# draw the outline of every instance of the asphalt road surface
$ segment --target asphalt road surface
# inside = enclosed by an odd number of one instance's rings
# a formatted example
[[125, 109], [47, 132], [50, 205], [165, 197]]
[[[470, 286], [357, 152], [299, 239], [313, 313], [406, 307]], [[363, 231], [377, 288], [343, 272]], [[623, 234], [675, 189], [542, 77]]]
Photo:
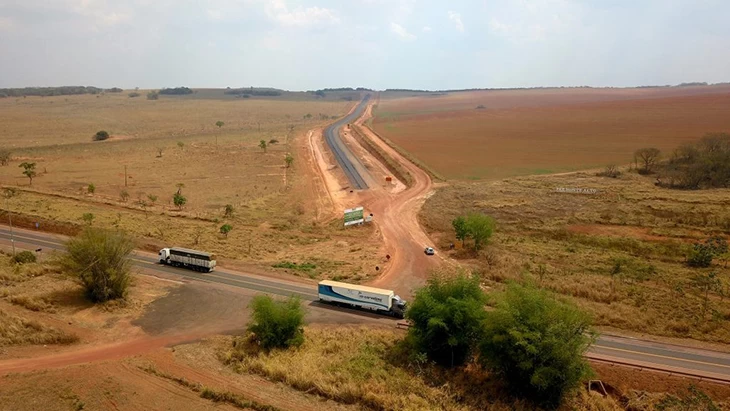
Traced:
[[[704, 379], [730, 382], [730, 354], [617, 336], [601, 335], [589, 351], [587, 357], [595, 360], [700, 377]], [[143, 253], [135, 253], [134, 264], [148, 271], [157, 272], [189, 279], [223, 284], [282, 296], [297, 295], [304, 301], [316, 301], [318, 297], [316, 286], [232, 271], [218, 266], [213, 273], [202, 273], [161, 265], [155, 256]], [[41, 232], [14, 229], [14, 244], [18, 250], [35, 250], [40, 248], [42, 253], [63, 249], [63, 237]], [[0, 242], [5, 250], [11, 247], [9, 227], [0, 225]]]
[[352, 161], [354, 157], [348, 148], [342, 142], [339, 135], [339, 131], [342, 126], [353, 122], [361, 116], [365, 109], [370, 98], [369, 93], [359, 104], [354, 111], [345, 117], [327, 127], [324, 132], [326, 140], [338, 163], [352, 185], [356, 189], [367, 189], [368, 185], [363, 178]]

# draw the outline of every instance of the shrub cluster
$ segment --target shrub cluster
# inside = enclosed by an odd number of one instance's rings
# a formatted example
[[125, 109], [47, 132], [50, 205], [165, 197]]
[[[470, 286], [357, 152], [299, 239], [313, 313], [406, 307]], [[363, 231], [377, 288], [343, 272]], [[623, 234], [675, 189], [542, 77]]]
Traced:
[[15, 254], [12, 258], [13, 262], [20, 265], [28, 263], [35, 263], [37, 259], [35, 254], [31, 251], [22, 251]]
[[102, 230], [89, 227], [79, 236], [71, 239], [66, 244], [66, 253], [59, 261], [66, 272], [77, 277], [85, 289], [89, 299], [95, 302], [102, 302], [125, 297], [131, 280], [130, 276], [131, 262], [130, 255], [134, 248], [132, 240], [122, 233]]
[[557, 300], [546, 291], [510, 283], [505, 293], [498, 295], [495, 310], [485, 310], [487, 298], [477, 277], [460, 274], [454, 277], [435, 276], [418, 292], [406, 316], [412, 323], [406, 342], [411, 357], [416, 361], [423, 356], [443, 366], [459, 366], [478, 358], [480, 365], [500, 375], [515, 393], [540, 405], [552, 407], [557, 406], [567, 393], [575, 389], [591, 370], [582, 356], [593, 340], [590, 329], [590, 318], [575, 307]]
[[660, 173], [659, 185], [666, 187], [680, 189], [723, 188], [730, 187], [730, 133], [708, 133], [697, 143], [684, 145], [676, 149], [669, 160], [664, 164]]
[[268, 350], [279, 348], [285, 348], [301, 345], [304, 341], [303, 326], [304, 312], [301, 306], [301, 300], [297, 297], [291, 297], [285, 301], [274, 301], [269, 295], [257, 295], [250, 304], [252, 311], [252, 321], [248, 326], [248, 331], [252, 333], [253, 338], [263, 349]]

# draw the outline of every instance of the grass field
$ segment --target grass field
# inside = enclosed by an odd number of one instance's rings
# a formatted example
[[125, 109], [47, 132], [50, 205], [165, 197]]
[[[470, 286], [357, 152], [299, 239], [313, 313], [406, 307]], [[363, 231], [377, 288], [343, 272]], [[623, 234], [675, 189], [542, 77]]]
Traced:
[[[296, 274], [314, 278], [322, 276], [362, 279], [375, 273], [374, 268], [363, 275], [372, 248], [369, 229], [343, 230], [335, 224], [316, 220], [316, 186], [306, 162], [308, 148], [305, 137], [308, 130], [330, 122], [329, 118], [344, 115], [355, 104], [332, 93], [325, 99], [316, 100], [303, 93], [279, 99], [235, 99], [204, 90], [194, 95], [181, 97], [162, 96], [156, 101], [127, 97], [127, 93], [93, 96], [37, 97], [0, 99], [0, 146], [12, 150], [12, 160], [8, 166], [0, 167], [0, 184], [17, 188], [19, 194], [8, 201], [11, 212], [23, 214], [27, 221], [41, 221], [44, 229], [59, 225], [83, 225], [82, 216], [88, 212], [94, 215], [92, 225], [127, 230], [146, 244], [187, 246], [209, 250], [224, 258], [234, 258], [270, 266], [285, 259], [314, 264], [317, 268]], [[37, 174], [31, 185], [18, 166], [23, 161], [36, 163]], [[103, 129], [113, 135], [108, 141], [92, 142], [93, 133]], [[188, 201], [183, 207], [176, 207], [171, 200], [179, 188]], [[233, 229], [226, 237], [218, 232], [223, 223], [232, 225]], [[295, 158], [292, 167], [286, 169], [284, 159], [287, 152]], [[269, 143], [265, 151], [258, 146], [261, 139]], [[233, 214], [225, 215], [226, 204], [233, 206]], [[226, 124], [220, 128], [214, 124], [219, 120]]]
[[[711, 268], [690, 268], [684, 263], [687, 248], [712, 236], [728, 237], [730, 233], [730, 210], [726, 207], [730, 190], [678, 191], [654, 187], [652, 178], [626, 173], [618, 179], [598, 177], [594, 173], [580, 172], [564, 175], [519, 177], [495, 182], [459, 182], [442, 188], [426, 201], [419, 218], [441, 249], [447, 250], [450, 242], [458, 244], [455, 251], [445, 251], [480, 272], [489, 285], [496, 287], [507, 281], [532, 282], [573, 300], [593, 315], [598, 326], [661, 336], [687, 338], [723, 343], [730, 341], [730, 300], [726, 298], [730, 289], [730, 269], [722, 258], [716, 258]], [[491, 244], [477, 255], [465, 249], [455, 240], [451, 223], [452, 219], [470, 212], [480, 212], [495, 217], [497, 225]], [[706, 307], [703, 293], [694, 280], [715, 271], [721, 285], [709, 293]], [[573, 194], [555, 191], [559, 188], [596, 188], [597, 194]]]
[[464, 180], [495, 179], [518, 175], [547, 174], [601, 166], [613, 163], [624, 164], [630, 162], [636, 148], [656, 147], [668, 153], [682, 143], [695, 140], [707, 132], [730, 130], [730, 86], [702, 87], [627, 89], [556, 89], [485, 91], [442, 93], [383, 93], [376, 110], [373, 125], [376, 131], [409, 152], [447, 178]]

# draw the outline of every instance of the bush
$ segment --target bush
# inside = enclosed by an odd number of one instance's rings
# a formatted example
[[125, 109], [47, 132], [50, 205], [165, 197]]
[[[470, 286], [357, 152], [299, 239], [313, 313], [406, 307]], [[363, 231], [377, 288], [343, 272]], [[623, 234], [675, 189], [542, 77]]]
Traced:
[[150, 91], [149, 93], [148, 91], [147, 98], [149, 100], [158, 100], [159, 98], [159, 93], [156, 91]]
[[35, 263], [37, 260], [36, 256], [33, 252], [29, 251], [22, 251], [17, 253], [12, 257], [12, 261], [17, 264]]
[[94, 141], [102, 141], [108, 139], [110, 136], [108, 132], [103, 130], [101, 130], [96, 133], [93, 138]]
[[128, 95], [129, 98], [135, 98], [140, 96], [140, 93], [139, 93], [135, 91], [136, 92], [130, 92]]
[[689, 250], [687, 256], [687, 264], [691, 267], [704, 268], [708, 267], [712, 264], [713, 256], [713, 249], [711, 245], [696, 243]]
[[412, 306], [406, 311], [406, 318], [412, 322], [408, 337], [414, 348], [439, 364], [452, 367], [463, 364], [467, 360], [480, 339], [482, 323], [485, 317], [486, 296], [480, 286], [478, 277], [461, 274], [451, 278], [441, 275], [436, 275], [430, 279], [425, 287], [417, 291]]
[[601, 172], [597, 173], [597, 176], [607, 177], [612, 178], [616, 178], [620, 176], [621, 175], [621, 171], [619, 169], [616, 165], [609, 165]]
[[77, 277], [86, 290], [88, 298], [94, 302], [102, 302], [125, 297], [130, 283], [130, 274], [131, 262], [130, 255], [134, 248], [132, 240], [122, 233], [90, 228], [87, 228], [82, 234], [70, 240], [66, 244], [67, 253], [60, 260], [63, 269], [68, 273]]
[[269, 295], [257, 295], [250, 304], [252, 311], [252, 321], [248, 326], [248, 331], [252, 333], [254, 339], [263, 348], [267, 350], [300, 346], [304, 342], [303, 327], [304, 312], [299, 298], [293, 296], [285, 301], [274, 301]]
[[510, 284], [495, 309], [487, 313], [484, 323], [484, 337], [480, 347], [480, 361], [488, 368], [503, 376], [509, 387], [515, 394], [525, 397], [543, 406], [557, 407], [567, 393], [575, 389], [590, 372], [590, 368], [583, 356], [593, 340], [590, 334], [590, 318], [573, 306], [557, 301], [546, 291]]

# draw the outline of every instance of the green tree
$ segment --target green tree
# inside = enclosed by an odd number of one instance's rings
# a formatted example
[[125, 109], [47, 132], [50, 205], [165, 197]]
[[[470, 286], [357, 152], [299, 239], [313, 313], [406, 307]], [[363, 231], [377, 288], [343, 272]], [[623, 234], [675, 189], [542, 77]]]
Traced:
[[467, 227], [469, 235], [474, 241], [474, 249], [477, 251], [481, 249], [483, 245], [487, 243], [492, 234], [495, 227], [495, 222], [491, 217], [483, 214], [469, 214], [466, 219]]
[[111, 136], [110, 135], [107, 131], [103, 130], [101, 130], [96, 133], [95, 134], [93, 138], [94, 141], [102, 141], [107, 139]]
[[[220, 133], [220, 130], [225, 123], [224, 122], [219, 120], [215, 124], [218, 128]], [[216, 134], [216, 148], [218, 145], [218, 134]]]
[[233, 229], [232, 225], [228, 224], [225, 224], [220, 227], [220, 232], [226, 236], [227, 238], [228, 233]]
[[304, 311], [299, 298], [293, 296], [285, 301], [274, 301], [270, 295], [257, 295], [250, 304], [252, 311], [252, 320], [247, 327], [253, 338], [265, 351], [277, 348], [285, 348], [302, 345], [304, 339], [303, 323], [304, 317]]
[[93, 183], [89, 183], [87, 187], [87, 192], [90, 194], [94, 194], [95, 192], [96, 187], [95, 186]]
[[406, 317], [412, 324], [408, 336], [409, 341], [418, 352], [426, 354], [428, 358], [444, 366], [455, 366], [463, 364], [467, 360], [481, 337], [481, 327], [486, 314], [485, 308], [486, 297], [481, 287], [477, 276], [461, 273], [453, 278], [438, 274], [429, 279], [426, 286], [417, 291], [412, 305], [406, 312]]
[[81, 218], [87, 225], [91, 226], [95, 217], [93, 213], [84, 213]]
[[454, 229], [456, 239], [462, 241], [462, 247], [466, 246], [465, 245], [465, 241], [469, 234], [466, 218], [462, 216], [459, 216], [452, 221], [452, 225]]
[[710, 266], [712, 262], [714, 256], [713, 249], [711, 245], [699, 243], [695, 243], [688, 251], [687, 256], [687, 263], [690, 267], [705, 268]]
[[266, 154], [267, 148], [267, 144], [265, 140], [260, 140], [259, 146]]
[[234, 206], [230, 204], [226, 204], [224, 212], [224, 217], [232, 217], [234, 213]]
[[566, 394], [575, 389], [591, 371], [583, 355], [593, 341], [590, 318], [574, 306], [559, 301], [546, 291], [511, 283], [504, 294], [499, 299], [495, 310], [487, 312], [484, 323], [484, 336], [480, 346], [480, 360], [483, 365], [502, 376], [515, 395], [524, 396], [538, 404], [549, 407], [557, 407]]
[[66, 242], [66, 254], [61, 257], [60, 261], [63, 268], [67, 273], [76, 276], [85, 289], [88, 298], [94, 302], [102, 302], [125, 297], [130, 283], [130, 276], [131, 262], [130, 255], [134, 248], [132, 240], [122, 233], [96, 229], [89, 227], [80, 235]]
[[175, 206], [176, 206], [181, 210], [186, 203], [187, 202], [187, 198], [178, 191], [174, 194], [173, 198], [173, 202]]
[[31, 186], [33, 178], [37, 175], [36, 169], [35, 171], [36, 165], [35, 161], [31, 163], [27, 162], [24, 162], [19, 165], [20, 168], [23, 168], [22, 174], [29, 178], [30, 182]]
[[285, 160], [286, 168], [290, 168], [294, 160], [293, 156], [289, 153], [287, 153], [285, 157]]

